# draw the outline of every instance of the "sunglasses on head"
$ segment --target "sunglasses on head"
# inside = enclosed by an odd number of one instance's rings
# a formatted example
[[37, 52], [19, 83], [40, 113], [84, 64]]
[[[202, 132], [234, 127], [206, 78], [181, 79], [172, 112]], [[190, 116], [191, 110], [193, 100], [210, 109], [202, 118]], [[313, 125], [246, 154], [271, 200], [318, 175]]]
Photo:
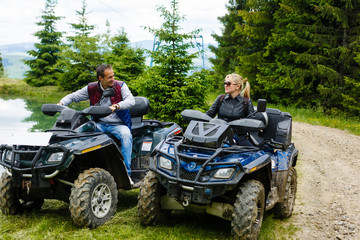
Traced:
[[226, 86], [230, 86], [231, 84], [236, 85], [238, 85], [229, 81], [225, 81], [224, 84]]

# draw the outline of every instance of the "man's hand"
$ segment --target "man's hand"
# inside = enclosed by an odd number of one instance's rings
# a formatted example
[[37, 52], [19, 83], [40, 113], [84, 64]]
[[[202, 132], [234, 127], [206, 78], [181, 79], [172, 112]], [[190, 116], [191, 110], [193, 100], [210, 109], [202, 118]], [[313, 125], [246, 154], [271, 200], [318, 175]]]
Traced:
[[59, 102], [59, 103], [56, 104], [62, 106], [63, 106], [63, 103]]
[[110, 108], [112, 111], [113, 112], [117, 111], [118, 109], [119, 111], [119, 107], [120, 108], [118, 104], [113, 104], [115, 105], [110, 106]]

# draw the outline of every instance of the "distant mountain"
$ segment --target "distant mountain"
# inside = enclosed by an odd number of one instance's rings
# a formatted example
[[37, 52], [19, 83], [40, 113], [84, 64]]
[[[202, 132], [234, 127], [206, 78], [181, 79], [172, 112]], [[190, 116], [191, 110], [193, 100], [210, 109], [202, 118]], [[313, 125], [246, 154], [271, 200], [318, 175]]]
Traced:
[[[34, 43], [30, 42], [26, 42], [24, 43], [8, 44], [4, 45], [0, 45], [0, 51], [6, 76], [10, 78], [23, 79], [25, 72], [29, 70], [28, 66], [24, 64], [23, 60], [31, 58], [26, 52], [34, 48]], [[133, 47], [143, 48], [149, 50], [153, 50], [153, 40], [145, 40], [144, 41], [134, 42], [130, 44]], [[209, 44], [204, 44], [204, 63], [206, 69], [211, 68], [212, 66], [208, 59], [215, 56], [208, 48]], [[202, 69], [203, 63], [203, 59], [200, 57], [194, 61], [195, 66]], [[147, 58], [146, 64], [150, 65], [150, 57]], [[198, 51], [199, 49], [195, 48], [190, 50], [190, 52]]]
[[24, 42], [26, 43], [8, 44], [4, 45], [0, 45], [0, 50], [3, 56], [4, 55], [27, 55], [27, 53], [26, 52], [32, 49], [34, 49], [34, 43], [30, 42]]
[[24, 77], [25, 72], [29, 70], [28, 66], [24, 64], [23, 60], [28, 59], [30, 59], [30, 56], [26, 52], [34, 48], [34, 43], [28, 42], [24, 42], [26, 43], [9, 44], [5, 45], [0, 45], [0, 49], [1, 55], [2, 58], [6, 76], [10, 78], [23, 79]]
[[152, 50], [153, 48], [153, 40], [145, 40], [141, 41], [130, 43], [131, 47], [136, 48], [141, 48], [149, 50]]

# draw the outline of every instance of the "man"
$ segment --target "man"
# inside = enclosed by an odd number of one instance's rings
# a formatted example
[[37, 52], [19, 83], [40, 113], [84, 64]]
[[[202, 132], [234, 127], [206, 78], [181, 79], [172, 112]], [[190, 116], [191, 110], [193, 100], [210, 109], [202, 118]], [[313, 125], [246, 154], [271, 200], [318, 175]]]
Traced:
[[[121, 141], [121, 151], [124, 157], [124, 160], [129, 176], [131, 175], [131, 168], [130, 170], [131, 162], [132, 143], [131, 126], [131, 119], [129, 111], [129, 108], [135, 105], [135, 100], [131, 92], [125, 82], [115, 80], [113, 70], [111, 65], [103, 64], [97, 67], [97, 82], [90, 83], [81, 89], [66, 96], [60, 100], [59, 105], [63, 105], [65, 106], [73, 102], [78, 102], [86, 100], [90, 100], [90, 105], [109, 106], [113, 113], [103, 118], [100, 118], [97, 122], [97, 128], [101, 131], [111, 133]], [[104, 90], [109, 88], [113, 88], [115, 93], [113, 97], [100, 99]], [[131, 183], [133, 183], [130, 178]]]

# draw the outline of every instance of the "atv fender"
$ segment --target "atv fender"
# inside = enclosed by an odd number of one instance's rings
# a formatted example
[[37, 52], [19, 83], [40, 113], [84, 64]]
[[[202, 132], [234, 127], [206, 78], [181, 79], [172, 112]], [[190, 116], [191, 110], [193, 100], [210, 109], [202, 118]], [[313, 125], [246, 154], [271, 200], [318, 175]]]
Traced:
[[293, 147], [293, 151], [292, 153], [290, 162], [289, 166], [295, 167], [296, 165], [297, 160], [298, 156], [298, 152], [299, 153], [297, 149], [295, 148], [294, 144], [290, 145]]
[[71, 164], [75, 166], [75, 167], [80, 166], [86, 166], [86, 168], [98, 167], [106, 170], [113, 176], [116, 183], [118, 189], [124, 189], [128, 190], [131, 189], [131, 184], [126, 169], [123, 156], [115, 144], [111, 144], [86, 152], [80, 152], [77, 154], [75, 154], [75, 157]]
[[250, 179], [252, 179], [260, 181], [263, 185], [264, 186], [266, 195], [270, 192], [271, 186], [271, 182], [273, 177], [272, 174], [271, 163], [271, 159], [269, 155], [265, 154], [254, 161], [244, 166], [243, 166], [246, 173], [239, 183], [244, 182]]
[[246, 165], [243, 166], [244, 169], [246, 173], [250, 173], [260, 169], [267, 165], [268, 165], [272, 162], [271, 161], [270, 155], [266, 154], [264, 154], [264, 155], [260, 157]]

